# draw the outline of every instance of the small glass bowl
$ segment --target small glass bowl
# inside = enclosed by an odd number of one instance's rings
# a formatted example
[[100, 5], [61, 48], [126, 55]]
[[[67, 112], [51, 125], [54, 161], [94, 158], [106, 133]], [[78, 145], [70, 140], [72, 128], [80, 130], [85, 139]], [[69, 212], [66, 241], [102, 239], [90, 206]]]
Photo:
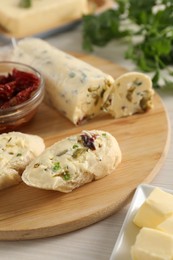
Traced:
[[42, 76], [37, 70], [30, 66], [22, 63], [17, 62], [5, 61], [1, 61], [0, 64], [0, 75], [8, 75], [8, 73], [11, 73], [14, 68], [18, 70], [31, 73], [38, 77], [40, 81], [40, 83], [37, 89], [32, 93], [30, 98], [22, 103], [5, 109], [0, 109], [0, 133], [12, 131], [29, 122], [33, 117], [37, 111], [38, 107], [42, 101], [44, 97], [44, 80]]

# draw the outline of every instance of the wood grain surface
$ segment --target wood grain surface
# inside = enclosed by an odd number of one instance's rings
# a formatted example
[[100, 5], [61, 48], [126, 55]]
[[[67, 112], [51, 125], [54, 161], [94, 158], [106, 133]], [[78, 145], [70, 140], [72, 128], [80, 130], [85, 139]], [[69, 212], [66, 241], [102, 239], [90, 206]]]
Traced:
[[[77, 127], [57, 112], [43, 103], [38, 112], [30, 124], [20, 129], [20, 131], [26, 133], [37, 134], [44, 138], [46, 145], [48, 146], [65, 137], [79, 132], [84, 129], [98, 129], [108, 131], [116, 137], [122, 150], [122, 162], [114, 173], [100, 180], [85, 185], [68, 194], [64, 194], [59, 192], [42, 190], [29, 187], [22, 183], [16, 186], [4, 190], [0, 192], [0, 240], [9, 240], [32, 239], [52, 236], [70, 232], [88, 226], [105, 218], [119, 210], [131, 197], [136, 187], [140, 184], [150, 182], [158, 172], [166, 155], [168, 149], [170, 132], [168, 118], [162, 102], [158, 95], [154, 96], [154, 108], [146, 113], [116, 120], [107, 115], [103, 115], [96, 118], [81, 126]], [[115, 78], [125, 72], [125, 69], [106, 60], [91, 56], [76, 54], [76, 56], [110, 74]]]

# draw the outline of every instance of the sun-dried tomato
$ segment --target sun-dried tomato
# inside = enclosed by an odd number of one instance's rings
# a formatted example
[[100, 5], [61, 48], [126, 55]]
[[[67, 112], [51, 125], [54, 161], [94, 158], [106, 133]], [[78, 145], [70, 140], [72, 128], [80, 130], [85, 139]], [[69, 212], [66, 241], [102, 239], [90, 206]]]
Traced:
[[9, 100], [13, 95], [15, 90], [15, 82], [13, 81], [8, 83], [2, 84], [0, 84], [0, 100], [5, 101]]
[[38, 87], [40, 83], [40, 79], [35, 75], [29, 72], [20, 71], [15, 68], [14, 68], [11, 74], [10, 72], [7, 76], [3, 75], [0, 76], [0, 109], [5, 109], [22, 103], [29, 99], [33, 93]]
[[94, 141], [96, 137], [95, 136], [91, 137], [89, 135], [85, 134], [81, 135], [81, 136], [83, 143], [84, 146], [90, 148], [88, 149], [95, 150], [96, 149], [94, 143]]

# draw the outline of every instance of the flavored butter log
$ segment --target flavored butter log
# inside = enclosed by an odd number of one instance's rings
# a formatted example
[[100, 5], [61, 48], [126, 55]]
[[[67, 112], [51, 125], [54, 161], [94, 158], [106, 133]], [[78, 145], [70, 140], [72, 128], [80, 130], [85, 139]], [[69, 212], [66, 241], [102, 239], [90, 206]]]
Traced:
[[0, 24], [4, 31], [16, 37], [23, 37], [31, 35], [38, 33], [45, 32], [48, 30], [57, 28], [57, 27], [78, 19], [89, 12], [88, 1], [86, 0], [65, 0], [61, 1], [51, 0], [45, 0], [31, 1], [31, 6], [24, 8], [22, 4], [20, 4], [28, 1], [16, 0], [1, 0], [0, 9]]
[[99, 114], [103, 107], [103, 105], [106, 101], [113, 85], [114, 80], [111, 76], [92, 66], [66, 53], [61, 51], [45, 42], [44, 40], [34, 38], [30, 38], [19, 41], [18, 44], [14, 50], [12, 60], [19, 61], [31, 65], [41, 71], [46, 80], [46, 101], [50, 104], [75, 124], [78, 124]]
[[137, 113], [141, 113], [145, 112], [151, 108], [153, 107], [153, 98], [154, 92], [152, 88], [152, 82], [149, 76], [145, 75], [144, 73], [136, 72], [129, 72], [124, 74], [116, 79], [114, 85], [108, 98], [104, 105], [104, 110], [108, 112], [107, 113], [111, 114], [114, 118], [118, 118], [130, 116]]
[[68, 137], [56, 143], [48, 148], [38, 157], [33, 160], [26, 168], [22, 176], [22, 180], [28, 185], [38, 188], [50, 190], [55, 190], [67, 193], [85, 184], [103, 177], [112, 173], [121, 161], [121, 151], [117, 142], [114, 136], [107, 132], [99, 130], [93, 130], [91, 131], [83, 131], [79, 134]]

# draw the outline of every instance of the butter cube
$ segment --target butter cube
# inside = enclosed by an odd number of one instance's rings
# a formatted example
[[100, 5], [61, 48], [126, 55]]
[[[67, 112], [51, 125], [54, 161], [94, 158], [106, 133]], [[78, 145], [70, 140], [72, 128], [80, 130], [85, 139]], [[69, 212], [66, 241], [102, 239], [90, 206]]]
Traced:
[[159, 224], [172, 215], [173, 215], [173, 195], [169, 193], [165, 192], [159, 188], [155, 188], [151, 193], [138, 211], [134, 218], [133, 222], [138, 226], [141, 227], [145, 227], [156, 228]]
[[160, 224], [157, 226], [157, 230], [158, 229], [162, 231], [170, 234], [173, 235], [173, 216], [170, 217], [165, 220]]
[[142, 228], [137, 236], [135, 244], [132, 246], [131, 251], [131, 256], [133, 260], [172, 260], [173, 258], [173, 236], [170, 235], [160, 231], [153, 229], [143, 227], [145, 228]]

